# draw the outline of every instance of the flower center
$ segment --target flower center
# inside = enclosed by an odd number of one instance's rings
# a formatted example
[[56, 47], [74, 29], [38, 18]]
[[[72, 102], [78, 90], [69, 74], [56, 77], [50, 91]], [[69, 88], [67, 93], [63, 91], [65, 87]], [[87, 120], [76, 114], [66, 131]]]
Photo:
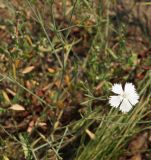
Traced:
[[127, 97], [126, 93], [122, 93], [121, 95], [123, 98], [127, 98]]

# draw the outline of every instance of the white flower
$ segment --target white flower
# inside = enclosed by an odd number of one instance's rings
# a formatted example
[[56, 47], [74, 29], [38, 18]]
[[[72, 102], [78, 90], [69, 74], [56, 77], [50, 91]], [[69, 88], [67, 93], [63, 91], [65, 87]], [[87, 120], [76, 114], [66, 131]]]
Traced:
[[114, 96], [110, 96], [109, 101], [110, 105], [116, 108], [119, 107], [120, 110], [125, 113], [131, 110], [134, 105], [138, 103], [139, 97], [139, 96], [136, 91], [135, 86], [131, 83], [126, 83], [124, 89], [124, 91], [121, 84], [114, 84], [112, 87], [112, 91], [116, 94], [118, 94]]

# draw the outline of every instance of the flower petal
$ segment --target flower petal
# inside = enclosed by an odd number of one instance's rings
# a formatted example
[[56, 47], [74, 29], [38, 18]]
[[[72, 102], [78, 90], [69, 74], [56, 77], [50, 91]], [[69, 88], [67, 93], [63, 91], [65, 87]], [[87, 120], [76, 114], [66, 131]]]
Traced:
[[125, 86], [124, 91], [127, 96], [127, 98], [133, 106], [134, 105], [137, 103], [138, 103], [139, 96], [136, 91], [135, 86], [131, 83], [126, 83]]
[[132, 108], [132, 106], [129, 101], [125, 98], [124, 98], [120, 106], [120, 110], [125, 113], [130, 111]]
[[122, 85], [120, 84], [114, 84], [112, 87], [112, 91], [117, 94], [122, 94], [123, 92]]
[[121, 96], [110, 96], [109, 99], [109, 104], [114, 107], [117, 108], [120, 104], [122, 100]]
[[139, 95], [136, 93], [135, 92], [132, 96], [132, 94], [127, 96], [130, 103], [133, 105], [137, 104], [139, 99]]
[[132, 94], [136, 92], [135, 86], [131, 83], [126, 83], [124, 88], [124, 92], [127, 94]]

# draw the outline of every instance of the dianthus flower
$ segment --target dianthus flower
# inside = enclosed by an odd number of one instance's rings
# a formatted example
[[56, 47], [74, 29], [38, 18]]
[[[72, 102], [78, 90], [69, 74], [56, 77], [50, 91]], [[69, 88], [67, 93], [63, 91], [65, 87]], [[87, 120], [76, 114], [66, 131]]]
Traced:
[[131, 83], [126, 83], [124, 89], [124, 91], [121, 84], [114, 84], [112, 87], [112, 92], [113, 92], [118, 95], [112, 96], [110, 96], [109, 99], [109, 104], [114, 107], [117, 108], [119, 107], [120, 110], [125, 113], [130, 111], [134, 105], [138, 103], [139, 97], [139, 96], [136, 91], [135, 86]]

